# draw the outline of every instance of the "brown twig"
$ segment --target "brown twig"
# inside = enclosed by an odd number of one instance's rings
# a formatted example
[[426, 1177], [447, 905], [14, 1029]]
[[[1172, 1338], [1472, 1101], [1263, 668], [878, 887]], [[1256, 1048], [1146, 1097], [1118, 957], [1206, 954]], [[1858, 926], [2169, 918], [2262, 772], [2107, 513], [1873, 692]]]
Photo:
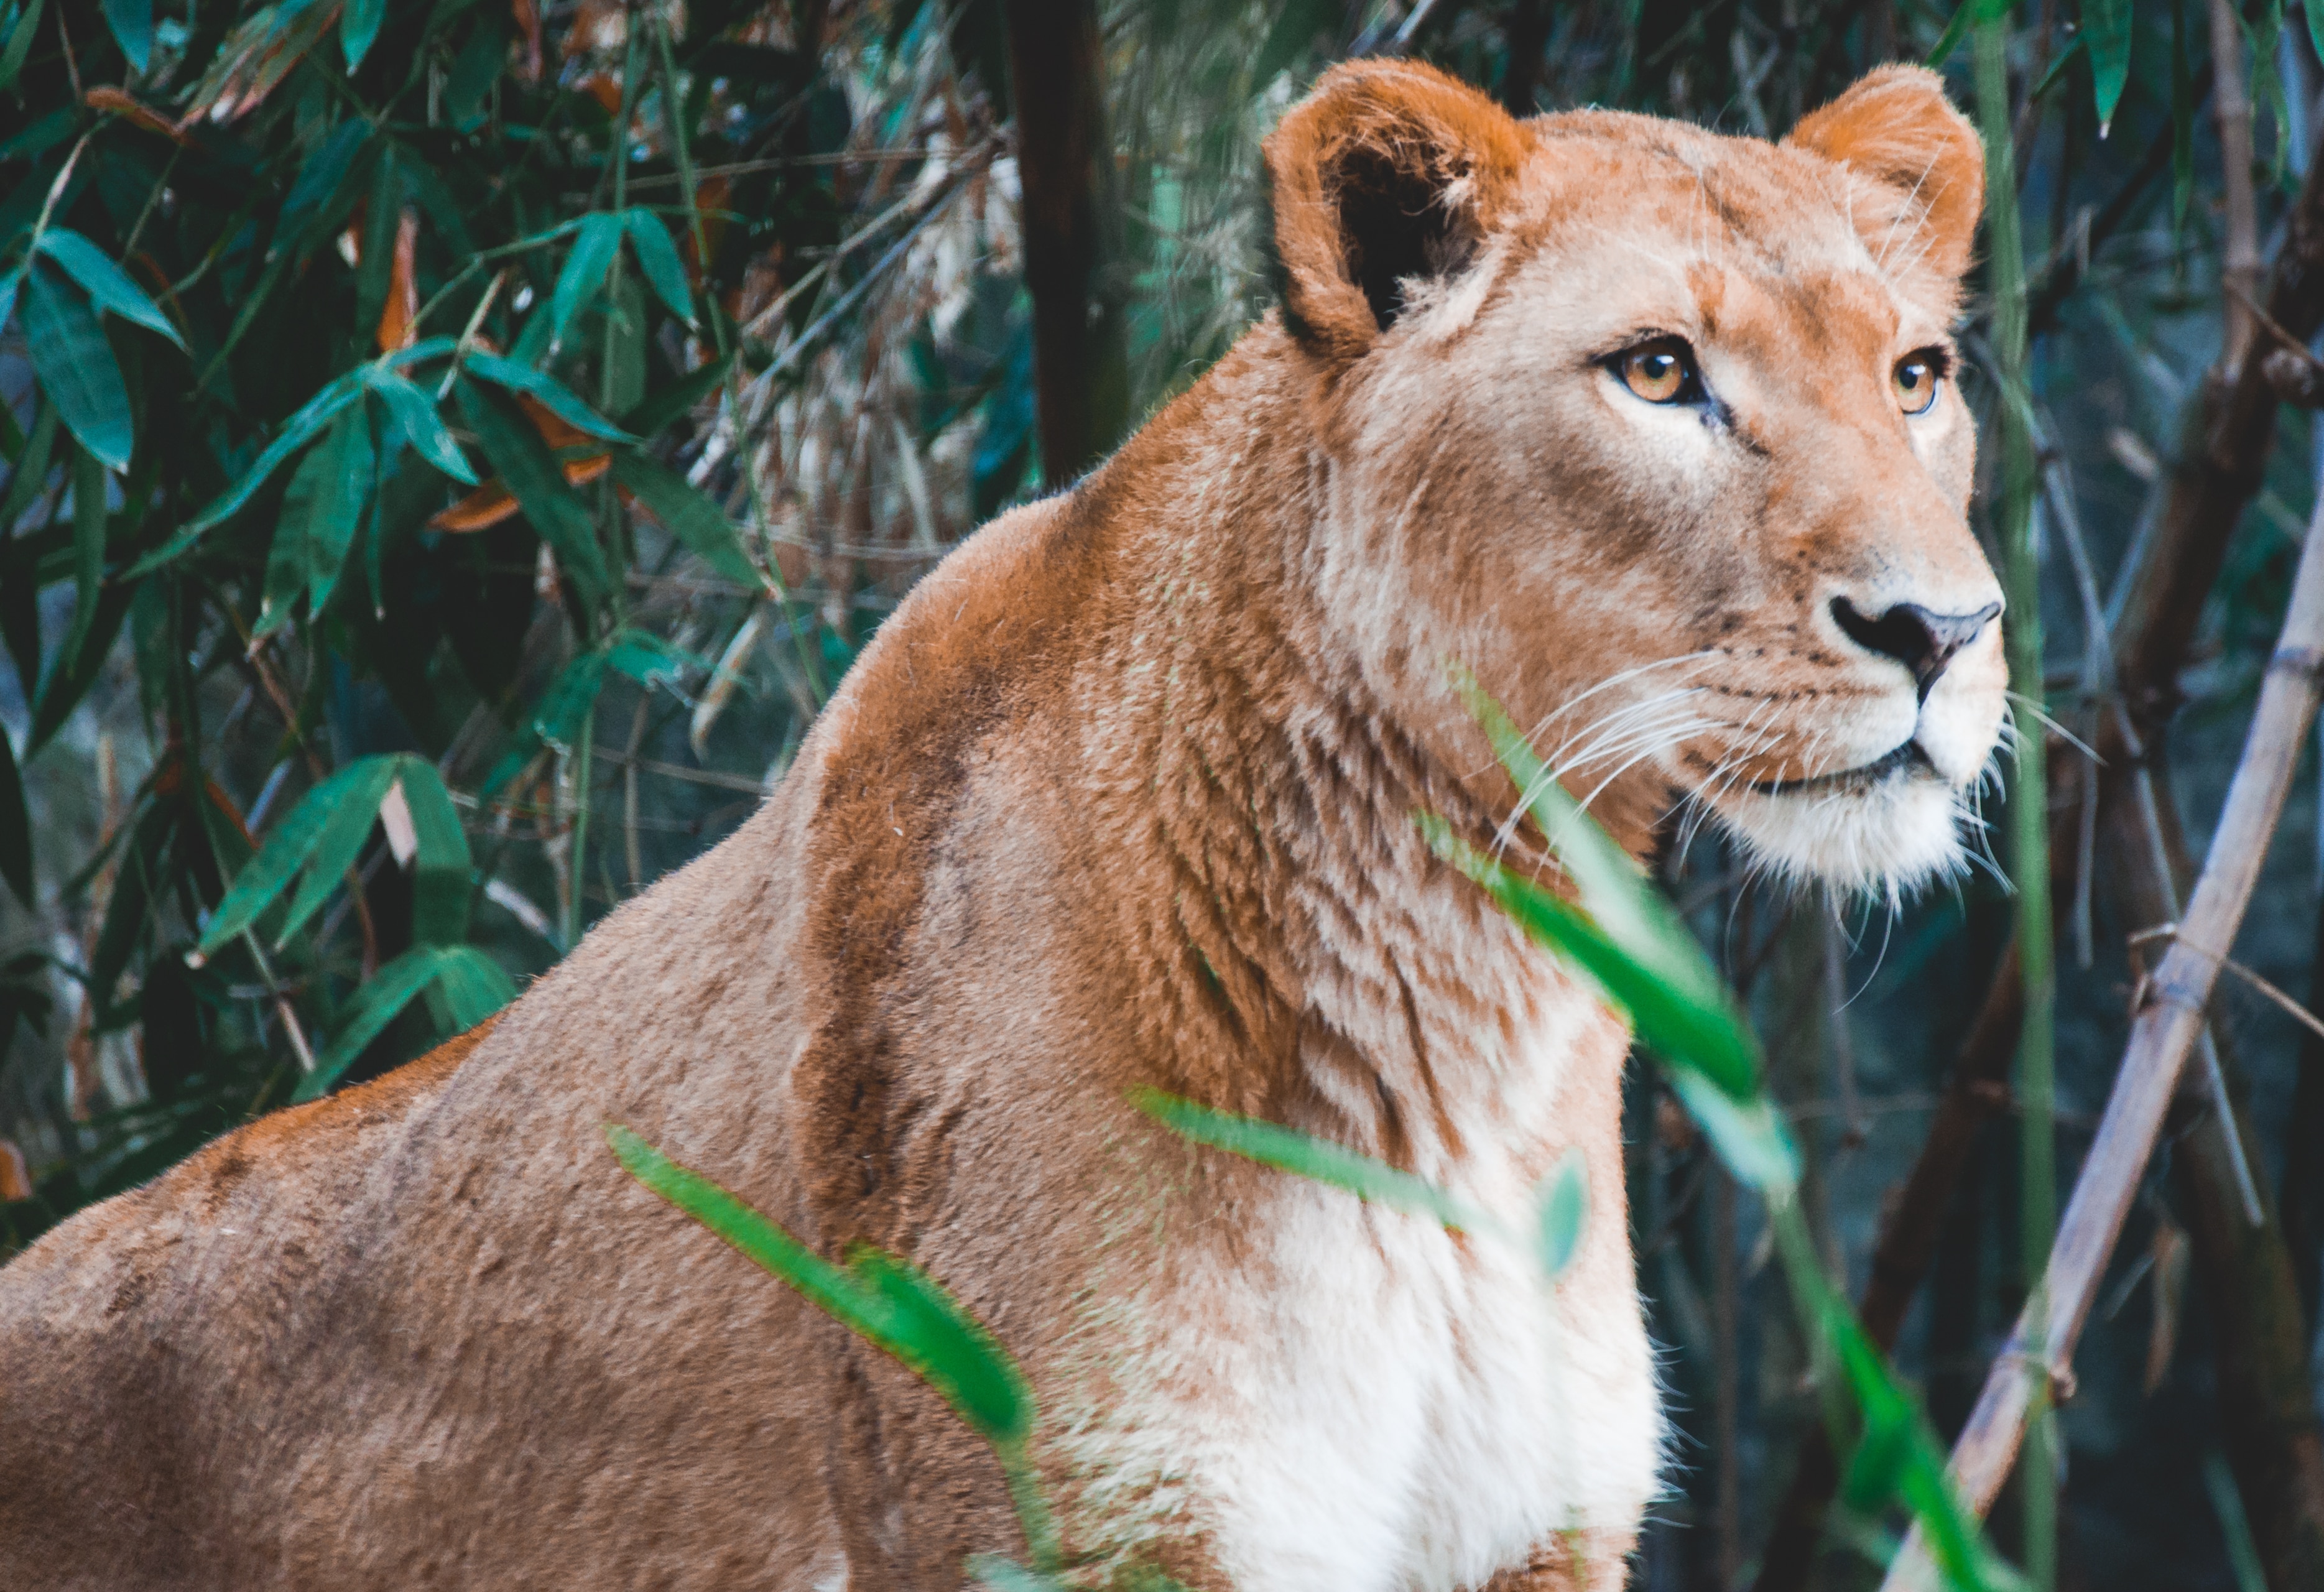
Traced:
[[[2246, 909], [2317, 706], [2324, 661], [2324, 533], [2311, 524], [2283, 627], [2206, 863], [2181, 924], [2186, 943], [2175, 943], [2149, 985], [2099, 1129], [2063, 1216], [2043, 1288], [1996, 1363], [1952, 1457], [1952, 1474], [1963, 1499], [1980, 1512], [1990, 1505], [2015, 1459], [2034, 1395], [2066, 1371], [2186, 1062], [2202, 1028], [2219, 965], [2192, 946], [2230, 944]], [[1926, 1585], [1932, 1569], [1915, 1536], [1884, 1583], [1890, 1587]]]

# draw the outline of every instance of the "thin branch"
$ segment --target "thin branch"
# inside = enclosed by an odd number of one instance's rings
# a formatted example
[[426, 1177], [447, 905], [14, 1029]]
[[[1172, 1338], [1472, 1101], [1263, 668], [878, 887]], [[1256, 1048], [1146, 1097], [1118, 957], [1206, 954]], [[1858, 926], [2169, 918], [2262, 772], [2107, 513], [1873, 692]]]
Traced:
[[[2036, 1320], [2030, 1306], [1995, 1366], [1953, 1454], [1952, 1474], [1963, 1499], [1979, 1512], [1989, 1506], [2015, 1459], [2028, 1411], [2070, 1367], [2070, 1359], [2187, 1061], [2204, 1026], [2220, 966], [2193, 946], [2230, 944], [2250, 902], [2269, 837], [2276, 826], [2318, 703], [2324, 666], [2324, 530], [2311, 523], [2285, 621], [2201, 876], [2182, 922], [2183, 934], [2150, 982], [2098, 1132], [2065, 1212], [2037, 1304], [2046, 1307]], [[1891, 1588], [1932, 1585], [1934, 1571], [1915, 1533], [1883, 1586]]]

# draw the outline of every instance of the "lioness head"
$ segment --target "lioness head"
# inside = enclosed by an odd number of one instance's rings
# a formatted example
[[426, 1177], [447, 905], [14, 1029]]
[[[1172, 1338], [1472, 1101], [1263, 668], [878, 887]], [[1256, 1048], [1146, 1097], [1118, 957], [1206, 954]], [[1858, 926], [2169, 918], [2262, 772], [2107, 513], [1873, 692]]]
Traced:
[[1975, 426], [1956, 386], [1951, 327], [1982, 198], [1981, 145], [1929, 71], [1893, 67], [1876, 71], [1775, 145], [1628, 115], [1584, 111], [1518, 122], [1471, 90], [1417, 65], [1341, 68], [1289, 115], [1267, 143], [1286, 327], [1311, 373], [1329, 522], [1314, 559], [1345, 650], [1398, 698], [1436, 693], [1419, 716], [1457, 736], [1457, 713], [1433, 680], [1445, 658], [1465, 663], [1508, 705], [1574, 793], [1636, 836], [1676, 802], [1715, 814], [1764, 859], [1793, 875], [1893, 891], [1960, 865], [1964, 822], [2005, 717], [1999, 589], [1967, 523]]

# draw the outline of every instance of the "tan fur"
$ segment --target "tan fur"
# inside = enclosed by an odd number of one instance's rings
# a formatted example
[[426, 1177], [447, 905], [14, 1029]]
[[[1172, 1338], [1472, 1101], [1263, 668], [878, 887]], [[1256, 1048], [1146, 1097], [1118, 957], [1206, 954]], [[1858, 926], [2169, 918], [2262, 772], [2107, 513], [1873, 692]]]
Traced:
[[[1905, 673], [1840, 633], [1829, 600], [1973, 610], [1993, 585], [1963, 521], [1973, 428], [1956, 394], [1907, 423], [1886, 386], [1898, 356], [1944, 339], [1977, 210], [1978, 145], [1926, 72], [1880, 72], [1780, 147], [1603, 112], [1517, 123], [1448, 78], [1398, 64], [1334, 71], [1268, 143], [1288, 300], [1079, 488], [991, 525], [927, 578], [850, 675], [784, 784], [737, 836], [617, 912], [494, 1023], [382, 1083], [244, 1128], [152, 1184], [70, 1220], [0, 1274], [0, 1582], [11, 1587], [953, 1587], [970, 1551], [1021, 1551], [1000, 1477], [980, 1442], [928, 1392], [622, 1173], [601, 1131], [622, 1121], [832, 1253], [860, 1238], [908, 1254], [959, 1293], [1028, 1366], [1042, 1403], [1036, 1449], [1088, 1578], [1148, 1562], [1200, 1588], [1616, 1587], [1658, 1467], [1659, 1426], [1626, 1236], [1619, 1128], [1622, 1027], [1425, 851], [1411, 818], [1429, 809], [1484, 842], [1512, 795], [1444, 682], [1447, 659], [1471, 666], [1632, 847], [1706, 781], [1809, 779], [1925, 736], [1945, 799], [1981, 765], [1999, 714], [1998, 630], [1988, 628], [1918, 710]], [[1125, 1103], [1139, 1084], [1332, 1136], [1511, 1215], [1568, 1147], [1585, 1155], [1593, 1212], [1577, 1265], [1550, 1293], [1506, 1250], [1172, 1138]], [[1647, 410], [1596, 361], [1649, 331], [1691, 339], [1726, 418]], [[1865, 828], [1876, 798], [1842, 783], [1803, 796], [1702, 793], [1745, 838]], [[1628, 704], [1637, 743], [1590, 750], [1590, 722]], [[1678, 655], [1690, 696], [1654, 704]]]

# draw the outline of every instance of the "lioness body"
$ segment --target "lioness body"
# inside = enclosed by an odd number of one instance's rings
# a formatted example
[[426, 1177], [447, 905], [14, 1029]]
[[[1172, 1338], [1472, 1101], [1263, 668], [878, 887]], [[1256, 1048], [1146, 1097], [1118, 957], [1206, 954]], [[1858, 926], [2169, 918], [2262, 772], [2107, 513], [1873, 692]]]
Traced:
[[[1786, 680], [1838, 667], [1886, 712], [1895, 664], [1833, 657], [1797, 622], [1787, 584], [1912, 578], [1982, 601], [1990, 580], [1958, 523], [1967, 454], [1784, 388], [1728, 417], [1763, 452], [1804, 443], [1923, 472], [1894, 514], [1942, 511], [1960, 543], [1892, 557], [1874, 536], [1817, 546], [1856, 483], [1753, 557], [1624, 520], [1626, 449], [1698, 446], [1650, 430], [1577, 446], [1597, 376], [1509, 413], [1530, 272], [1591, 299], [1618, 263], [1591, 229], [1685, 190], [1822, 206], [1788, 270], [1869, 268], [1824, 158], [1603, 116], [1517, 126], [1430, 73], [1390, 68], [1339, 82], [1467, 152], [1445, 202], [1482, 205], [1474, 248], [1350, 357], [1287, 218], [1291, 328], [1271, 317], [1076, 492], [1001, 520], [938, 567], [879, 634], [767, 806], [732, 841], [616, 913], [487, 1030], [366, 1090], [267, 1119], [53, 1233], [0, 1277], [0, 1572], [11, 1587], [954, 1587], [969, 1552], [1021, 1551], [997, 1467], [935, 1395], [625, 1177], [601, 1135], [622, 1121], [827, 1250], [862, 1238], [907, 1254], [954, 1290], [1025, 1363], [1042, 1403], [1035, 1450], [1088, 1571], [1147, 1562], [1205, 1589], [1616, 1586], [1658, 1466], [1660, 1431], [1620, 1197], [1620, 1025], [1429, 853], [1412, 815], [1432, 810], [1481, 842], [1508, 811], [1507, 787], [1442, 681], [1444, 658], [1464, 658], [1529, 722], [1701, 633], [1771, 701], [1848, 694]], [[1522, 1252], [1177, 1141], [1126, 1103], [1143, 1084], [1296, 1126], [1410, 1168], [1512, 1219], [1566, 1150], [1584, 1155], [1591, 1213], [1575, 1265], [1550, 1289]], [[1767, 296], [1762, 217], [1723, 216], [1726, 336], [1778, 336], [1824, 301]], [[1605, 789], [1597, 809], [1636, 846], [1705, 741], [1693, 734]], [[1727, 752], [1803, 781], [1854, 732], [1830, 719], [1787, 748], [1765, 736]], [[1815, 498], [1816, 468], [1729, 482], [1766, 521]], [[1300, 149], [1318, 110], [1277, 138], [1277, 207], [1300, 200]], [[1942, 760], [1941, 686], [1905, 704], [1905, 735]], [[1597, 199], [1562, 198], [1526, 162], [1563, 141], [1558, 167]], [[1940, 271], [1914, 310], [1941, 331], [1951, 288]]]

